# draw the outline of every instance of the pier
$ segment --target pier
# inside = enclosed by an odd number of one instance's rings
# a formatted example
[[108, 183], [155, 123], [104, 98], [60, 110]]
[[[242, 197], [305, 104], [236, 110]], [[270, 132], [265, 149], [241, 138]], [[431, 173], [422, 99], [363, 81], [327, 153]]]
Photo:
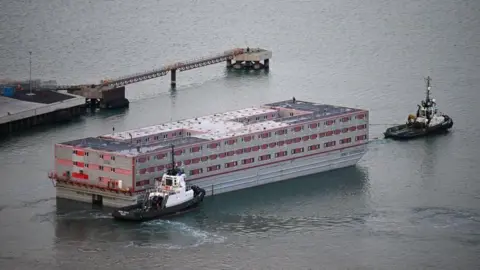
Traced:
[[107, 79], [101, 80], [99, 84], [67, 85], [61, 85], [47, 90], [66, 90], [70, 93], [85, 97], [92, 106], [98, 105], [102, 108], [115, 108], [128, 106], [128, 100], [125, 99], [125, 86], [132, 84], [165, 76], [170, 72], [170, 85], [176, 88], [177, 80], [177, 73], [225, 62], [227, 68], [239, 70], [243, 69], [248, 70], [254, 70], [269, 69], [269, 61], [272, 57], [272, 52], [268, 50], [259, 48], [238, 48], [229, 50], [216, 54], [185, 61], [180, 61], [173, 64], [166, 65], [154, 70], [146, 71], [111, 79]]
[[[89, 83], [78, 85], [44, 85], [36, 86], [33, 95], [24, 90], [18, 91], [12, 90], [15, 86], [22, 88], [18, 83], [5, 84], [13, 92], [7, 95], [0, 96], [0, 134], [9, 133], [19, 130], [23, 130], [40, 124], [56, 122], [73, 118], [85, 112], [86, 107], [108, 109], [129, 107], [129, 101], [125, 97], [126, 86], [132, 84], [165, 76], [170, 72], [170, 84], [172, 88], [176, 87], [177, 81], [177, 73], [225, 62], [228, 69], [241, 70], [269, 70], [269, 61], [272, 57], [272, 52], [268, 50], [259, 48], [237, 48], [216, 54], [166, 65], [156, 69], [115, 78], [102, 80], [98, 83]], [[57, 91], [66, 90], [66, 95]], [[32, 84], [30, 79], [30, 89]]]

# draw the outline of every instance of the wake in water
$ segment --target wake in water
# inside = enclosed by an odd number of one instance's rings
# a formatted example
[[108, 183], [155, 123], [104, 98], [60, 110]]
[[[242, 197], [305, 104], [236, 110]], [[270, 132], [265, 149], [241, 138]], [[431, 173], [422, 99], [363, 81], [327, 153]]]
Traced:
[[[224, 243], [226, 239], [225, 237], [190, 226], [185, 223], [167, 220], [156, 220], [144, 223], [138, 228], [142, 233], [146, 233], [151, 235], [160, 233], [167, 236], [173, 236], [168, 243], [162, 243], [151, 241], [132, 241], [125, 245], [125, 248], [135, 247], [138, 248], [167, 249], [177, 249], [194, 248], [206, 244], [213, 244]], [[178, 241], [183, 243], [174, 244]]]

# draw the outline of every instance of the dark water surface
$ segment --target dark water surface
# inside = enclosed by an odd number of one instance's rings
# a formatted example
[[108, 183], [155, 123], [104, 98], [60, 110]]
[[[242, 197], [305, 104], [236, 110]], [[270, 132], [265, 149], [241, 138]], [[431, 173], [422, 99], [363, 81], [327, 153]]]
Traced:
[[[60, 83], [85, 83], [153, 68], [165, 64], [237, 47], [264, 47], [273, 51], [270, 72], [257, 74], [227, 73], [223, 64], [177, 74], [177, 90], [170, 90], [167, 77], [126, 87], [131, 104], [128, 110], [98, 113], [66, 125], [35, 129], [28, 133], [17, 134], [0, 142], [0, 241], [0, 269], [358, 269], [478, 269], [480, 265], [480, 171], [478, 157], [480, 82], [480, 2], [476, 0], [336, 1], [136, 1], [19, 1], [5, 0], [0, 2], [0, 77], [28, 78], [28, 50], [33, 51], [33, 77], [55, 79]], [[54, 190], [46, 176], [53, 165], [53, 144], [65, 140], [108, 133], [113, 126], [119, 130], [291, 98], [367, 108], [374, 124], [403, 122], [424, 95], [423, 76], [433, 77], [433, 92], [441, 109], [455, 119], [454, 130], [448, 135], [402, 143], [378, 139], [369, 144], [369, 151], [356, 167], [311, 176], [209, 198], [199, 211], [167, 221], [155, 221], [139, 225], [115, 223], [106, 211], [75, 203], [56, 202]], [[370, 138], [380, 137], [385, 125], [371, 125]]]

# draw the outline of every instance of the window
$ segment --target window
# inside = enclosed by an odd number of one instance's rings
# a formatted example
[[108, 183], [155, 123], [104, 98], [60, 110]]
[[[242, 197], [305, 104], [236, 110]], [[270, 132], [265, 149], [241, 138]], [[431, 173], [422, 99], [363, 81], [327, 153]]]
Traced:
[[277, 135], [282, 135], [287, 134], [287, 129], [282, 129], [284, 130], [279, 130], [274, 133]]
[[166, 155], [167, 154], [158, 154], [155, 156], [154, 157], [155, 160], [159, 160], [163, 159]]
[[356, 131], [357, 127], [355, 126], [350, 127], [349, 129], [351, 132]]
[[270, 142], [269, 147], [272, 148], [276, 146], [276, 143], [274, 142], [272, 143], [271, 144]]
[[291, 144], [293, 141], [293, 139], [288, 139], [284, 142], [287, 144]]
[[293, 140], [294, 143], [298, 143], [302, 140], [300, 139], [302, 138], [298, 137], [294, 139]]
[[283, 146], [285, 142], [284, 141], [280, 141], [278, 142], [277, 143], [278, 146]]
[[266, 116], [265, 114], [264, 119], [267, 119], [267, 115]]
[[316, 134], [312, 134], [311, 136], [310, 134], [310, 139], [312, 139], [312, 140], [317, 138], [318, 135]]
[[111, 172], [115, 172], [115, 168], [111, 168]]
[[303, 147], [301, 148], [292, 149], [291, 152], [292, 154], [296, 154], [304, 152], [304, 148]]
[[324, 125], [329, 126], [335, 124], [335, 120], [328, 120], [324, 122]]
[[160, 165], [158, 166], [157, 167], [157, 171], [161, 171], [164, 170], [165, 166], [164, 165]]
[[351, 138], [345, 138], [340, 140], [340, 144], [344, 144], [351, 143]]
[[335, 130], [334, 133], [335, 135], [339, 135], [341, 132], [341, 130], [339, 129]]
[[212, 143], [208, 145], [207, 148], [212, 148], [210, 149], [217, 148], [219, 145], [219, 143]]
[[147, 170], [147, 172], [151, 173], [155, 172], [155, 167], [149, 167]]
[[258, 146], [254, 146], [253, 148], [252, 146], [252, 151], [257, 151], [261, 148]]
[[359, 141], [366, 140], [367, 139], [367, 135], [360, 135], [355, 137], [357, 138], [354, 140]]
[[85, 164], [85, 167], [88, 168], [89, 166], [89, 164]]
[[202, 158], [201, 156], [201, 161], [204, 162], [208, 161], [208, 156], [203, 156]]
[[209, 156], [210, 161], [211, 160], [215, 160], [217, 158], [217, 154], [213, 154]]
[[326, 136], [332, 136], [334, 132], [335, 131], [328, 131], [327, 133], [326, 131]]
[[190, 170], [190, 175], [197, 175], [203, 173], [203, 169], [201, 168], [196, 169]]
[[251, 148], [249, 146], [248, 148], [244, 148], [243, 151], [244, 153], [248, 153], [251, 152]]
[[180, 155], [182, 155], [182, 154], [184, 150], [178, 150], [173, 153], [177, 156]]
[[168, 138], [168, 134], [164, 134], [163, 137], [165, 139], [167, 139]]
[[216, 165], [208, 167], [207, 168], [207, 172], [219, 170], [221, 167], [220, 165]]
[[297, 132], [298, 132], [302, 130], [303, 130], [303, 126], [299, 126], [292, 128], [292, 131]]
[[150, 180], [148, 179], [144, 180], [143, 180], [136, 182], [136, 186], [139, 187], [143, 186], [148, 185], [150, 184]]
[[269, 154], [265, 155], [263, 155], [258, 157], [259, 162], [260, 161], [263, 161], [271, 159], [271, 155]]
[[323, 132], [318, 134], [319, 138], [322, 138], [326, 136], [326, 134], [327, 133]]
[[261, 147], [261, 149], [267, 149], [268, 148], [268, 144], [263, 144]]
[[223, 158], [226, 157], [226, 153], [221, 153], [217, 156], [219, 156], [219, 158]]
[[332, 141], [324, 143], [324, 147], [327, 148], [328, 147], [332, 147], [336, 145], [336, 142], [335, 141]]
[[236, 143], [238, 141], [235, 139], [231, 139], [226, 141], [223, 143], [226, 145], [232, 145]]
[[308, 136], [303, 136], [302, 139], [303, 141], [307, 141], [311, 138]]
[[159, 136], [154, 136], [154, 140], [158, 140], [159, 138]]
[[254, 162], [254, 158], [250, 158], [246, 159], [243, 159], [242, 162], [243, 165], [248, 164], [250, 164]]
[[197, 147], [192, 147], [190, 150], [191, 153], [199, 152], [201, 150], [201, 146], [195, 146]]
[[309, 128], [312, 129], [317, 128], [318, 127], [318, 123], [311, 123], [310, 125], [309, 123]]
[[234, 152], [238, 155], [241, 154], [243, 154], [243, 149], [239, 149]]
[[245, 142], [248, 142], [252, 140], [253, 136], [246, 136], [241, 139]]
[[311, 151], [320, 149], [320, 144], [315, 144], [317, 145], [312, 145], [308, 147], [308, 151]]
[[350, 128], [343, 128], [342, 131], [342, 133], [347, 133], [349, 129]]
[[365, 124], [361, 125], [358, 125], [357, 128], [358, 130], [362, 130], [366, 128], [367, 125]]
[[200, 158], [195, 158], [191, 160], [191, 162], [192, 164], [196, 164], [200, 162]]
[[99, 166], [99, 170], [104, 170], [104, 167], [103, 166]]
[[344, 117], [340, 119], [340, 122], [344, 122], [343, 123], [347, 122], [351, 120], [351, 118], [349, 115], [348, 117]]
[[115, 156], [111, 156], [111, 160], [115, 161]]
[[259, 134], [258, 137], [259, 138], [267, 138], [271, 137], [271, 133], [270, 132], [266, 132], [266, 133]]
[[85, 156], [89, 156], [89, 152], [85, 152]]
[[359, 114], [354, 117], [357, 119], [364, 119], [366, 115], [367, 114], [361, 113], [363, 114]]
[[233, 161], [231, 162], [225, 163], [225, 168], [229, 168], [234, 167], [238, 165], [238, 162], [237, 161]]
[[287, 154], [287, 151], [281, 151], [283, 152], [279, 152], [275, 153], [275, 157], [277, 158], [287, 156], [288, 152]]
[[98, 156], [103, 159], [105, 157], [103, 156], [105, 155], [101, 154]]
[[228, 156], [233, 156], [235, 152], [234, 151], [230, 151], [225, 154]]

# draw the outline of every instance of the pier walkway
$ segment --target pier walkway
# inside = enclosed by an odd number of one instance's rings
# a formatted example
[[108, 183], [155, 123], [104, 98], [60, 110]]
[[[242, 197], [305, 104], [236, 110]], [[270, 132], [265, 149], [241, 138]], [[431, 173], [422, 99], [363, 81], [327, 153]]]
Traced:
[[[95, 89], [101, 91], [124, 86], [131, 84], [161, 77], [171, 73], [171, 83], [174, 87], [176, 83], [176, 71], [181, 72], [223, 62], [227, 62], [227, 67], [233, 67], [237, 69], [243, 68], [262, 69], [262, 68], [269, 69], [269, 60], [272, 56], [272, 52], [261, 48], [237, 48], [220, 53], [185, 61], [181, 61], [173, 64], [163, 66], [157, 69], [132, 74], [116, 78], [103, 80], [98, 84], [66, 85], [59, 85], [55, 87], [51, 87], [41, 90], [78, 90], [86, 88]], [[91, 95], [81, 95], [90, 98]], [[260, 63], [261, 60], [265, 63]], [[249, 64], [250, 61], [254, 64]]]

